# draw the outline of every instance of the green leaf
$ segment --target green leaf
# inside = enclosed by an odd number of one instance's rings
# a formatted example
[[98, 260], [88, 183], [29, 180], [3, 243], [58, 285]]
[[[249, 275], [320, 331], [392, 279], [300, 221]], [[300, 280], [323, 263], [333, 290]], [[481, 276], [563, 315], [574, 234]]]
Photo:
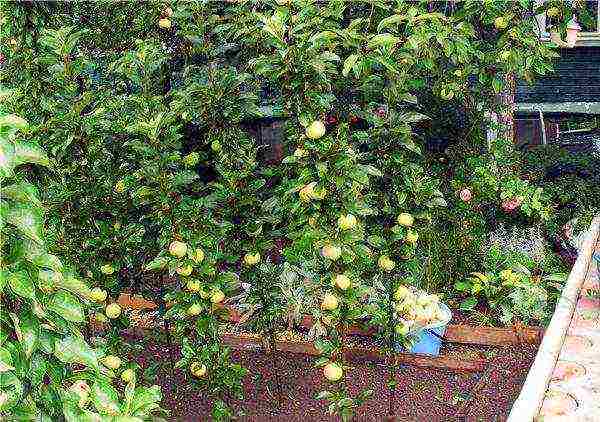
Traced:
[[20, 182], [4, 187], [0, 192], [0, 197], [13, 200], [18, 202], [31, 203], [37, 207], [41, 207], [41, 203], [38, 198], [38, 194], [37, 190], [35, 186], [29, 183], [24, 182]]
[[0, 347], [0, 373], [1, 373], [16, 369], [11, 365], [13, 365], [13, 361], [11, 353], [6, 349], [2, 347]]
[[350, 54], [352, 55], [348, 56], [344, 62], [342, 73], [343, 77], [347, 77], [350, 72], [355, 65], [359, 57], [358, 54]]
[[40, 330], [40, 325], [37, 318], [29, 312], [25, 312], [20, 315], [19, 324], [21, 335], [20, 341], [26, 356], [30, 358], [38, 345]]
[[9, 274], [7, 280], [9, 286], [14, 293], [22, 297], [29, 299], [35, 299], [35, 291], [34, 284], [29, 275], [26, 271], [22, 270], [15, 273]]
[[544, 280], [549, 281], [554, 281], [563, 282], [568, 279], [568, 274], [564, 273], [556, 273], [544, 277]]
[[469, 288], [469, 284], [463, 281], [459, 281], [455, 283], [454, 288], [456, 290], [460, 292], [467, 291]]
[[420, 113], [416, 112], [406, 112], [401, 115], [400, 118], [403, 122], [410, 124], [413, 123], [417, 123], [426, 120], [430, 120], [431, 118], [430, 117]]
[[440, 197], [434, 197], [436, 198], [432, 198], [427, 204], [428, 207], [447, 207], [447, 202], [444, 198]]
[[162, 270], [166, 268], [168, 264], [169, 260], [167, 257], [155, 257], [150, 263], [146, 265], [145, 269], [149, 271], [156, 270]]
[[329, 42], [334, 39], [335, 39], [337, 35], [335, 32], [327, 30], [328, 31], [323, 31], [315, 34], [309, 39], [309, 43], [311, 43], [314, 49], [319, 43], [320, 44], [324, 42]]
[[179, 172], [175, 175], [173, 182], [175, 184], [173, 185], [178, 187], [187, 185], [199, 179], [198, 173], [197, 175], [196, 172], [188, 170], [184, 170]]
[[34, 144], [29, 143], [22, 141], [17, 141], [14, 143], [15, 147], [15, 165], [26, 164], [36, 164], [40, 165], [49, 166], [50, 162], [46, 154], [42, 148]]
[[2, 372], [0, 375], [0, 392], [6, 395], [0, 403], [0, 413], [5, 412], [9, 410], [17, 404], [23, 392], [23, 386], [19, 380], [13, 372]]
[[384, 47], [388, 48], [393, 46], [401, 40], [397, 37], [387, 33], [382, 33], [384, 34], [379, 34], [374, 36], [369, 42], [369, 47], [372, 48], [380, 47]]
[[478, 301], [475, 297], [471, 297], [462, 301], [460, 305], [460, 309], [463, 310], [469, 311], [471, 310], [477, 305]]
[[55, 341], [54, 348], [54, 354], [62, 363], [76, 363], [84, 365], [94, 369], [99, 370], [98, 358], [96, 353], [86, 342], [82, 337], [72, 335]]
[[92, 385], [91, 399], [95, 407], [101, 414], [114, 416], [119, 413], [119, 403], [117, 391], [109, 384], [103, 381], [97, 381]]
[[48, 364], [45, 358], [42, 354], [38, 353], [35, 358], [30, 360], [30, 367], [29, 378], [33, 386], [41, 384], [46, 373]]
[[407, 19], [407, 16], [403, 15], [396, 14], [383, 19], [382, 19], [378, 25], [377, 30], [377, 32], [381, 32], [384, 29], [397, 24], [401, 22], [402, 21]]
[[42, 212], [38, 207], [34, 208], [23, 204], [19, 204], [9, 208], [6, 218], [7, 223], [14, 225], [20, 232], [28, 238], [38, 243], [42, 243], [42, 235], [43, 225]]
[[14, 114], [9, 114], [0, 116], [0, 131], [12, 130], [14, 131], [23, 130], [27, 128], [28, 124], [26, 120]]
[[135, 416], [144, 417], [148, 415], [153, 411], [159, 408], [159, 405], [162, 399], [161, 391], [159, 386], [155, 385], [151, 387], [140, 387], [136, 388], [135, 393], [130, 405], [130, 415]]
[[51, 269], [55, 271], [61, 271], [63, 267], [62, 263], [59, 258], [55, 255], [44, 252], [38, 254], [29, 256], [32, 263], [39, 267]]
[[381, 248], [383, 247], [385, 243], [384, 239], [380, 236], [376, 235], [372, 235], [367, 238], [368, 243], [373, 246], [377, 248]]
[[56, 285], [60, 288], [68, 291], [83, 298], [91, 299], [91, 290], [84, 282], [70, 274], [61, 274], [61, 276], [55, 278]]
[[384, 175], [383, 174], [380, 170], [375, 167], [371, 165], [360, 165], [361, 169], [368, 174], [377, 177], [381, 177]]
[[85, 318], [83, 309], [77, 297], [69, 292], [64, 290], [60, 290], [53, 294], [47, 306], [47, 309], [59, 315], [66, 320], [77, 323], [83, 322]]
[[0, 138], [0, 180], [10, 177], [14, 174], [13, 170], [15, 166], [15, 151], [14, 144], [10, 141]]

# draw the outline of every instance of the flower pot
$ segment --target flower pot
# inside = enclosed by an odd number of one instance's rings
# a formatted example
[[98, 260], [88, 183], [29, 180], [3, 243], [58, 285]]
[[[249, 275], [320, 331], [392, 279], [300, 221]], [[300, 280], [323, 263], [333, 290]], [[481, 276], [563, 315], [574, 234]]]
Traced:
[[[423, 327], [420, 331], [416, 333], [416, 341], [409, 351], [409, 353], [418, 354], [424, 354], [432, 356], [439, 356], [443, 336], [452, 317], [452, 314], [449, 308], [444, 304], [440, 302], [440, 306], [446, 316], [442, 321]], [[400, 343], [396, 343], [396, 351], [405, 351]]]

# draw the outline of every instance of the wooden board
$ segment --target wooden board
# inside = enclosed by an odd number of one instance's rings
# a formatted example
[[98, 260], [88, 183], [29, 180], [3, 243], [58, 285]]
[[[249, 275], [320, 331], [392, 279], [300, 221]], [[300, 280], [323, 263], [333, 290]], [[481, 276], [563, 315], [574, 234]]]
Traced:
[[535, 327], [506, 328], [482, 327], [450, 324], [447, 328], [444, 338], [447, 341], [454, 343], [485, 345], [507, 345], [530, 344], [539, 344], [543, 336], [544, 329]]
[[[539, 344], [543, 336], [543, 329], [537, 327], [501, 328], [492, 327], [449, 324], [443, 339], [452, 343], [472, 344], [479, 345], [507, 345], [530, 344]], [[352, 335], [367, 336], [372, 336], [377, 330], [373, 327], [368, 327], [364, 328], [358, 325], [351, 325], [348, 330], [348, 334]], [[311, 316], [305, 315], [299, 325], [301, 328], [310, 329], [313, 324], [313, 320]], [[240, 314], [233, 308], [229, 306], [230, 321], [236, 323], [240, 323]]]
[[[484, 359], [478, 359], [456, 358], [445, 356], [432, 356], [412, 354], [396, 353], [390, 358], [395, 359], [399, 363], [421, 367], [430, 367], [460, 372], [481, 372], [485, 370], [488, 362]], [[264, 342], [262, 338], [257, 336], [253, 336], [229, 334], [224, 334], [222, 338], [223, 343], [236, 350], [257, 351], [262, 351]], [[385, 361], [388, 357], [379, 349], [359, 346], [353, 346], [346, 349], [346, 357], [352, 360], [365, 360], [377, 362]], [[314, 344], [309, 342], [298, 342], [276, 341], [276, 349], [283, 352], [313, 356], [320, 356], [321, 354]]]
[[[508, 345], [529, 344], [540, 344], [543, 337], [543, 328], [525, 326], [512, 328], [481, 327], [466, 325], [449, 324], [444, 336], [444, 340], [452, 343], [457, 343], [490, 346]], [[120, 295], [118, 302], [124, 308], [147, 310], [154, 310], [157, 306], [152, 302], [147, 300], [140, 296], [125, 294]], [[351, 325], [348, 330], [348, 334], [352, 335], [367, 336], [373, 336], [377, 330], [373, 327], [362, 327], [358, 325]], [[225, 306], [229, 312], [229, 321], [235, 323], [240, 323], [241, 319], [240, 313], [234, 308], [230, 306]], [[309, 330], [313, 324], [313, 318], [309, 315], [305, 315], [299, 325], [302, 328]]]

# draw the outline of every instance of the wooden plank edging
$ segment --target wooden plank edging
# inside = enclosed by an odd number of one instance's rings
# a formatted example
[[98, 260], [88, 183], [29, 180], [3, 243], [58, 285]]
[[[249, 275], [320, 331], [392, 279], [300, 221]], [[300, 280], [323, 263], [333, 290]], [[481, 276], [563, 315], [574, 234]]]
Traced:
[[[449, 324], [444, 335], [444, 340], [453, 343], [471, 344], [478, 345], [493, 346], [527, 344], [538, 344], [541, 342], [544, 332], [543, 328], [526, 326], [519, 328], [504, 328], [481, 326], [482, 327], [458, 324]], [[374, 327], [363, 328], [358, 325], [351, 325], [348, 330], [348, 335], [371, 336], [377, 332]], [[234, 307], [228, 307], [229, 313], [229, 322], [238, 323], [242, 320], [239, 313]], [[299, 324], [300, 327], [309, 330], [313, 324], [313, 318], [309, 315], [304, 315]]]
[[548, 386], [562, 347], [568, 329], [571, 321], [580, 291], [589, 270], [591, 259], [595, 245], [599, 238], [600, 230], [600, 216], [597, 216], [593, 221], [560, 297], [553, 316], [547, 329], [533, 364], [530, 369], [522, 389], [510, 412], [507, 422], [532, 422], [538, 416]]
[[[526, 344], [539, 344], [544, 334], [544, 329], [537, 327], [531, 327], [525, 326], [518, 329], [514, 328], [502, 328], [482, 326], [474, 326], [458, 324], [449, 324], [444, 335], [444, 340], [448, 342], [455, 343], [490, 346], [494, 346]], [[146, 311], [152, 311], [157, 308], [156, 304], [138, 295], [133, 295], [126, 293], [122, 293], [119, 297], [117, 302], [124, 308]], [[352, 335], [367, 336], [373, 336], [376, 332], [374, 327], [363, 328], [358, 325], [351, 325], [348, 330], [348, 334]], [[239, 312], [234, 308], [230, 306], [226, 306], [229, 312], [229, 321], [233, 323], [238, 323], [242, 320]], [[309, 330], [313, 324], [313, 318], [309, 315], [304, 315], [299, 325], [300, 327]]]
[[[428, 367], [448, 370], [460, 372], [480, 372], [484, 371], [487, 365], [487, 359], [475, 359], [455, 358], [447, 356], [431, 356], [415, 354], [395, 353], [390, 358], [395, 359], [399, 363], [422, 367]], [[265, 343], [261, 337], [257, 336], [253, 336], [230, 334], [225, 334], [221, 337], [224, 344], [236, 350], [257, 351], [262, 351]], [[383, 362], [389, 359], [380, 349], [361, 346], [350, 346], [346, 348], [346, 357], [352, 360], [366, 360], [376, 362]], [[304, 341], [277, 341], [275, 345], [276, 349], [283, 352], [311, 356], [321, 356], [320, 351], [315, 347], [313, 343]]]

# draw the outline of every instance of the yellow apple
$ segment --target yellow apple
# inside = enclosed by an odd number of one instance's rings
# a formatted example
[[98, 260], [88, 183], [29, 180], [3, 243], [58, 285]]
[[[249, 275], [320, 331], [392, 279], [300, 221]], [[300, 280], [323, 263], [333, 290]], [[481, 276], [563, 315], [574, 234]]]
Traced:
[[550, 17], [556, 17], [558, 16], [560, 12], [558, 8], [556, 7], [550, 7], [547, 11], [547, 16]]
[[190, 366], [190, 371], [195, 377], [200, 378], [204, 377], [207, 371], [207, 367], [203, 364], [199, 362], [193, 362]]
[[225, 296], [223, 292], [219, 289], [215, 289], [217, 290], [213, 290], [210, 297], [212, 303], [215, 304], [221, 303], [225, 298]]
[[193, 269], [191, 265], [185, 265], [187, 266], [179, 267], [176, 270], [176, 271], [179, 275], [184, 276], [188, 276], [192, 273]]
[[335, 277], [334, 281], [336, 286], [337, 287], [342, 290], [346, 290], [351, 286], [351, 282], [349, 278], [345, 275], [343, 274], [339, 274]]
[[118, 193], [122, 193], [125, 191], [126, 187], [125, 183], [123, 180], [119, 180], [115, 185], [114, 190]]
[[196, 248], [192, 253], [191, 259], [196, 263], [199, 263], [203, 261], [205, 256], [205, 255], [202, 249], [200, 248]]
[[163, 18], [159, 20], [159, 26], [163, 29], [169, 29], [171, 26], [171, 22], [170, 20], [166, 18]]
[[307, 156], [308, 156], [308, 152], [305, 149], [301, 148], [296, 148], [296, 149], [293, 154], [295, 158], [303, 158]]
[[94, 313], [93, 315], [93, 319], [99, 323], [105, 323], [109, 320], [108, 319], [103, 313]]
[[191, 316], [196, 316], [200, 314], [202, 309], [200, 305], [198, 304], [193, 304], [188, 308], [187, 313]]
[[107, 368], [115, 370], [119, 368], [122, 362], [120, 358], [116, 356], [112, 355], [108, 355], [101, 359], [101, 363]]
[[508, 23], [504, 17], [497, 17], [494, 21], [494, 26], [499, 30], [505, 29], [507, 27]]
[[106, 264], [102, 266], [101, 265], [100, 270], [101, 272], [106, 275], [112, 275], [115, 271], [115, 269], [110, 264]]
[[200, 289], [200, 281], [196, 279], [191, 279], [187, 281], [186, 286], [187, 290], [191, 292], [198, 292]]
[[408, 323], [404, 322], [399, 322], [395, 327], [395, 331], [398, 335], [402, 336], [406, 336], [408, 334], [410, 327]]
[[379, 267], [383, 269], [383, 270], [387, 272], [391, 272], [395, 267], [396, 263], [388, 257], [384, 255], [383, 255], [379, 258], [378, 263]]
[[244, 259], [244, 263], [249, 266], [255, 265], [259, 262], [261, 257], [259, 252], [254, 253], [256, 254], [247, 253], [245, 254]]
[[317, 120], [312, 123], [307, 127], [305, 132], [307, 137], [311, 139], [319, 139], [325, 134], [326, 130], [325, 126], [322, 122]]
[[108, 318], [113, 319], [117, 318], [120, 316], [121, 312], [121, 308], [119, 304], [115, 303], [110, 303], [112, 304], [107, 305], [105, 309], [105, 313]]
[[342, 377], [343, 375], [343, 371], [341, 367], [336, 363], [332, 362], [324, 366], [323, 371], [323, 373], [325, 377], [328, 381], [333, 382], [339, 381]]
[[341, 248], [337, 246], [331, 245], [326, 245], [322, 247], [321, 252], [322, 256], [331, 260], [334, 261], [340, 258], [341, 254]]
[[125, 382], [128, 383], [134, 380], [135, 376], [135, 372], [131, 369], [127, 369], [123, 371], [121, 375], [121, 379]]
[[411, 231], [413, 230], [408, 230], [408, 232], [406, 236], [406, 242], [411, 244], [415, 244], [418, 240], [419, 237], [417, 232]]
[[338, 306], [338, 300], [336, 296], [330, 293], [326, 293], [323, 297], [321, 305], [321, 308], [324, 310], [331, 311], [335, 310]]
[[91, 290], [90, 297], [93, 301], [98, 302], [102, 302], [106, 300], [107, 296], [107, 292], [104, 290], [100, 288], [96, 287]]
[[312, 182], [302, 187], [304, 188], [300, 189], [299, 194], [301, 201], [305, 202], [309, 202], [313, 197], [314, 193], [314, 187], [316, 186], [316, 182]]
[[169, 253], [173, 256], [181, 258], [182, 257], [187, 253], [187, 244], [183, 242], [177, 241], [173, 241], [169, 246]]
[[343, 230], [348, 230], [354, 228], [357, 224], [357, 220], [355, 216], [351, 214], [346, 214], [348, 215], [341, 215], [338, 219], [337, 223], [339, 228]]
[[406, 298], [410, 295], [410, 291], [406, 286], [400, 285], [394, 293], [394, 298], [396, 301], [400, 301], [405, 299]]
[[397, 223], [402, 226], [408, 227], [412, 227], [414, 223], [414, 218], [411, 214], [407, 213], [402, 213], [398, 215], [397, 219]]
[[218, 140], [214, 140], [216, 141], [211, 142], [211, 148], [214, 152], [218, 152], [222, 150], [222, 147], [219, 141]]

